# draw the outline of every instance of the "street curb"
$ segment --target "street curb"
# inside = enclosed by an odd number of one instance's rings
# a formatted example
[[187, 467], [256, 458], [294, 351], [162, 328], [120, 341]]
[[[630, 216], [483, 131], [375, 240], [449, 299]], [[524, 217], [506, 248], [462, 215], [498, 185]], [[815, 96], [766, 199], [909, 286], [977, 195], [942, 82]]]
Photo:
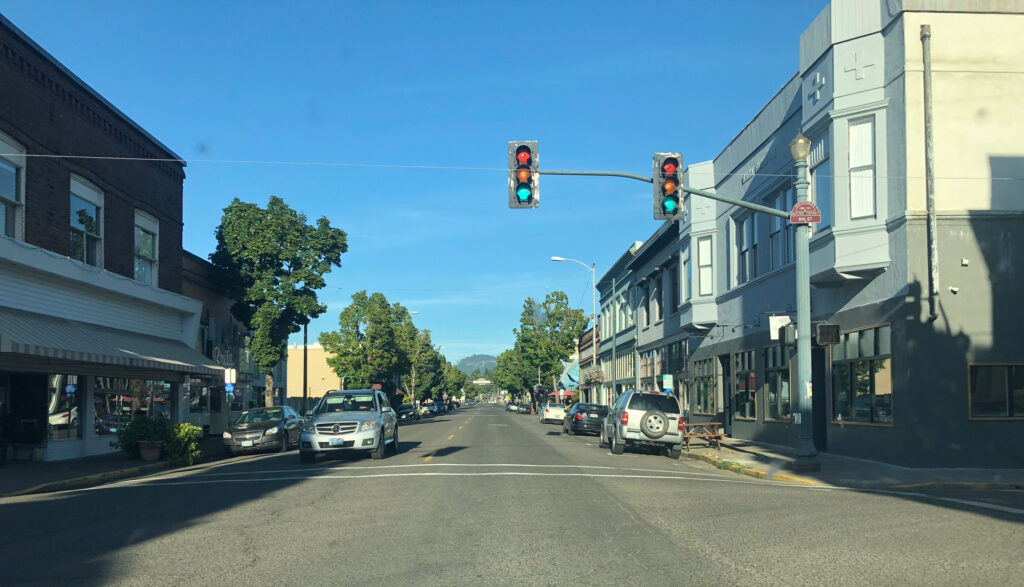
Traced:
[[42, 484], [14, 492], [0, 495], [1, 498], [48, 493], [73, 489], [78, 489], [98, 485], [106, 482], [159, 471], [170, 468], [170, 464], [166, 461], [152, 464], [143, 465], [91, 475]]
[[705, 454], [697, 454], [686, 452], [687, 458], [698, 460], [708, 463], [720, 469], [727, 470], [759, 479], [766, 479], [808, 485], [817, 485], [818, 483], [812, 480], [781, 473], [771, 474], [767, 472], [749, 467], [736, 463]]
[[922, 488], [943, 489], [976, 489], [999, 490], [1024, 490], [1024, 484], [1018, 483], [962, 482], [924, 482], [919, 483], [896, 485], [888, 486], [888, 489], [918, 489]]

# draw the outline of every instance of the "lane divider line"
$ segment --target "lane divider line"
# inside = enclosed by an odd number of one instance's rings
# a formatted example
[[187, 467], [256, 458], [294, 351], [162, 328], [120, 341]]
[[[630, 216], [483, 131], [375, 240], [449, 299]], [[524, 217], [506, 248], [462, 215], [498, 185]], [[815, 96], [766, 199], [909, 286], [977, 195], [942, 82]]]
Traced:
[[429, 455], [424, 459], [424, 463], [429, 462], [432, 458], [433, 455]]
[[454, 434], [453, 434], [448, 437], [448, 440], [450, 440], [454, 438]]

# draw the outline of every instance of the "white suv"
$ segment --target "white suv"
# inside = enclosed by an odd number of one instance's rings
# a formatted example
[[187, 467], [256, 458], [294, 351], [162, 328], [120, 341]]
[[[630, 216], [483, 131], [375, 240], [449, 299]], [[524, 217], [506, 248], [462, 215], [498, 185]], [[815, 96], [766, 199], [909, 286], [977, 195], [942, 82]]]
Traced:
[[623, 393], [609, 409], [601, 430], [599, 445], [603, 447], [610, 446], [613, 454], [622, 454], [626, 446], [651, 446], [665, 449], [670, 458], [678, 459], [683, 449], [685, 421], [682, 417], [677, 399], [673, 395], [656, 392], [639, 392], [630, 390]]

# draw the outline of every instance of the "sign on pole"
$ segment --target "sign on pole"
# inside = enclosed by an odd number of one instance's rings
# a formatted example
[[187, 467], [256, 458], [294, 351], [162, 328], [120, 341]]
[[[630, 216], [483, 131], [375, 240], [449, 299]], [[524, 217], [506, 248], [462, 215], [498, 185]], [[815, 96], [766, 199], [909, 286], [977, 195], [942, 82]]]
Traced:
[[802, 201], [796, 203], [790, 213], [790, 224], [815, 224], [821, 222], [821, 213], [819, 209], [813, 202], [807, 201]]

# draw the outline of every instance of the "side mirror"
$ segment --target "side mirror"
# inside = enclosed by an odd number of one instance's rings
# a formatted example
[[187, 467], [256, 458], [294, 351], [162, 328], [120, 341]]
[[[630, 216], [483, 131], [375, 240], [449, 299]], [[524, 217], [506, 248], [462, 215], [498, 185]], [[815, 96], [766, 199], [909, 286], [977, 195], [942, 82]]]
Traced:
[[305, 417], [307, 417], [308, 418], [313, 416], [313, 414], [312, 410], [309, 410], [305, 412]]

